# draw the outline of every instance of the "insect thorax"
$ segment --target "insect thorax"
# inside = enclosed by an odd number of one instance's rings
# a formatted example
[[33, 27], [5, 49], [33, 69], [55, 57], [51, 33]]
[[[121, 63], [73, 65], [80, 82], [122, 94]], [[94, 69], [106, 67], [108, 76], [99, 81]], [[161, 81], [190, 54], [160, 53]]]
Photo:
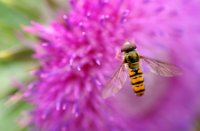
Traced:
[[139, 61], [140, 59], [138, 53], [134, 50], [135, 51], [131, 51], [125, 54], [124, 55], [124, 62], [128, 64], [129, 68], [134, 69], [140, 68], [139, 67]]

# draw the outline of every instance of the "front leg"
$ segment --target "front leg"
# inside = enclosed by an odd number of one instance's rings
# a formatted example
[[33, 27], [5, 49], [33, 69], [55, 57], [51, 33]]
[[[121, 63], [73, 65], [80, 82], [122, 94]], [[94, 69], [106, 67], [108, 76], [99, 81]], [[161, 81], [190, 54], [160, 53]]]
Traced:
[[115, 58], [116, 59], [120, 61], [125, 64], [127, 64], [128, 63], [125, 57], [126, 56], [122, 54], [121, 51], [118, 50], [116, 53]]
[[118, 61], [123, 61], [123, 58], [121, 53], [120, 50], [117, 50], [116, 52], [115, 59], [120, 60]]

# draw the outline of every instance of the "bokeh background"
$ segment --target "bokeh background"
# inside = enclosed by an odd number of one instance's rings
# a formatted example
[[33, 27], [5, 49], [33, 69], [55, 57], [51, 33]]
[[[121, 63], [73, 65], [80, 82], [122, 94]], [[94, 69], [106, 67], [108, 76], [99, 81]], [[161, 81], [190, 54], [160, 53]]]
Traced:
[[[0, 0], [0, 131], [17, 131], [28, 130], [25, 126], [26, 122], [20, 121], [20, 117], [26, 116], [26, 109], [31, 108], [31, 105], [20, 99], [21, 95], [18, 91], [16, 87], [19, 81], [27, 83], [33, 78], [26, 76], [30, 76], [29, 71], [37, 66], [37, 62], [31, 56], [33, 52], [25, 45], [27, 41], [24, 41], [24, 35], [26, 36], [26, 40], [33, 42], [37, 40], [34, 37], [24, 33], [22, 30], [23, 27], [30, 25], [31, 21], [36, 21], [42, 24], [49, 23], [50, 20], [57, 17], [57, 14], [61, 13], [69, 8], [66, 1], [67, 0], [19, 0]], [[200, 131], [199, 127], [200, 123], [197, 115], [197, 119], [193, 123], [195, 131]], [[15, 98], [11, 97], [14, 96]]]
[[[45, 23], [56, 16], [57, 13], [61, 10], [65, 10], [68, 8], [65, 0], [18, 0], [20, 1], [12, 0], [0, 0], [0, 131], [14, 131], [27, 130], [21, 128], [17, 122], [19, 118], [23, 113], [24, 109], [31, 107], [23, 101], [12, 101], [11, 98], [12, 95], [17, 93], [17, 89], [15, 87], [16, 83], [15, 80], [19, 80], [25, 82], [30, 80], [32, 78], [27, 78], [27, 76], [36, 63], [31, 57], [32, 51], [27, 48], [21, 40], [20, 34], [22, 33], [22, 28], [27, 25], [30, 25], [30, 21], [37, 21], [43, 23]], [[35, 41], [30, 35], [29, 39]]]

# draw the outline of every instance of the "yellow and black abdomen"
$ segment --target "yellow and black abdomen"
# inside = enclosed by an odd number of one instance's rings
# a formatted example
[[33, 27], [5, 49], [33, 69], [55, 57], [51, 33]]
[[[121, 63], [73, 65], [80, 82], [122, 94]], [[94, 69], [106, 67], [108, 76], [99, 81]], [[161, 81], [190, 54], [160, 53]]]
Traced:
[[134, 69], [129, 68], [129, 74], [132, 86], [132, 87], [134, 91], [137, 96], [141, 96], [143, 95], [145, 90], [144, 85], [144, 80], [143, 73], [141, 69], [142, 68]]

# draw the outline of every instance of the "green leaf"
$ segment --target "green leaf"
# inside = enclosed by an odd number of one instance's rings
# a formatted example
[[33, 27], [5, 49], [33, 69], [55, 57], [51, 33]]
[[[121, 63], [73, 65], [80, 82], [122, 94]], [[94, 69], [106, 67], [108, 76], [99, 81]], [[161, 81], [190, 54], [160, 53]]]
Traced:
[[20, 0], [20, 2], [15, 0], [0, 0], [0, 1], [16, 11], [22, 15], [23, 15], [30, 19], [39, 20], [40, 16], [40, 12], [41, 14], [40, 9], [42, 4], [44, 4], [44, 2], [40, 0]]
[[[30, 105], [26, 104], [25, 102], [19, 101], [18, 103], [12, 104], [7, 103], [7, 100], [3, 99], [4, 100], [0, 100], [0, 109], [1, 107], [0, 116], [0, 130], [3, 131], [28, 131], [28, 129], [24, 129], [26, 128], [20, 126], [19, 121], [23, 119], [21, 117], [20, 119], [20, 115], [24, 114], [23, 113], [22, 110], [26, 110], [26, 109], [30, 108]], [[25, 117], [30, 117], [28, 116], [27, 116]]]
[[6, 63], [0, 64], [0, 84], [1, 82], [0, 89], [0, 97], [4, 96], [4, 94], [6, 94], [12, 89], [13, 89], [14, 86], [13, 81], [16, 80], [23, 82], [25, 77], [30, 76], [28, 77], [32, 76], [29, 74], [31, 69], [35, 67], [32, 66], [34, 66], [34, 62], [26, 61], [28, 62], [13, 62], [12, 64], [8, 63]]
[[1, 120], [0, 127], [0, 131], [25, 131], [29, 129], [25, 129], [19, 126], [19, 123], [17, 123], [21, 113], [29, 107], [25, 102], [12, 103], [6, 104], [8, 101], [8, 97], [13, 95], [16, 93], [18, 93], [17, 89], [15, 85], [12, 81], [14, 79], [20, 82], [23, 82], [31, 79], [29, 72], [29, 70], [36, 64], [34, 63], [36, 62], [28, 60], [26, 61], [21, 60], [23, 61], [18, 60], [20, 61], [11, 61], [13, 62], [7, 61], [0, 63], [0, 84], [1, 82], [0, 89], [0, 122]]
[[1, 28], [0, 35], [0, 50], [6, 49], [12, 47], [14, 45], [21, 43], [19, 40], [16, 36], [16, 32], [21, 30], [21, 25], [23, 25], [29, 23], [29, 20], [24, 16], [19, 13], [11, 8], [0, 2], [0, 18], [1, 16], [0, 23], [0, 30]]

